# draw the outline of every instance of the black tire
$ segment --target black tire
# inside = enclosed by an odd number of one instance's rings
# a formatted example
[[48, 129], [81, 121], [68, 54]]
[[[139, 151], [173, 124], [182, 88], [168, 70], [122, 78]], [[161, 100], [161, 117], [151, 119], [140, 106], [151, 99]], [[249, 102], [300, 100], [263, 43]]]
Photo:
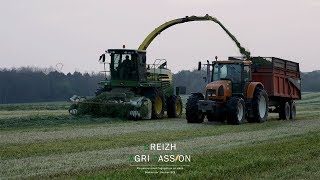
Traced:
[[226, 116], [224, 114], [220, 114], [218, 115], [209, 113], [208, 115], [207, 113], [207, 118], [209, 122], [224, 122], [226, 120]]
[[[164, 115], [164, 107], [165, 103], [163, 94], [162, 93], [162, 92], [157, 89], [153, 89], [146, 91], [144, 94], [145, 97], [149, 98], [152, 104], [152, 119], [162, 119]], [[161, 103], [161, 105], [158, 105], [158, 103]], [[159, 102], [160, 101], [162, 102]]]
[[290, 106], [289, 102], [285, 102], [281, 104], [279, 108], [280, 108], [279, 111], [279, 119], [284, 120], [289, 120], [290, 118], [290, 113], [291, 115], [290, 110]]
[[228, 101], [226, 105], [227, 109], [227, 120], [228, 124], [237, 125], [239, 125], [243, 123], [245, 119], [245, 103], [243, 99], [239, 97], [231, 97], [229, 101]]
[[268, 104], [269, 102], [267, 93], [264, 89], [258, 88], [256, 88], [252, 101], [253, 118], [248, 118], [248, 122], [254, 122], [261, 123], [267, 121], [268, 115], [268, 110], [269, 106]]
[[176, 118], [181, 117], [182, 113], [183, 107], [182, 103], [181, 98], [180, 96], [172, 95], [174, 96], [170, 96], [167, 101], [167, 114], [169, 118]]
[[186, 106], [186, 118], [188, 123], [202, 123], [204, 120], [204, 114], [198, 110], [198, 101], [204, 99], [203, 95], [197, 94], [193, 94], [188, 98]]
[[290, 104], [290, 119], [295, 119], [296, 117], [296, 105], [294, 101], [293, 100]]

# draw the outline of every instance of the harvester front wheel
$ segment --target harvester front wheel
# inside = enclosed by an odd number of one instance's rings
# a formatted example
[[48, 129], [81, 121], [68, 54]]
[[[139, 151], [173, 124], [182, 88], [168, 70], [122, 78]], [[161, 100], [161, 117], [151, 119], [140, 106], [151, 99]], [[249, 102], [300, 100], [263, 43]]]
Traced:
[[188, 123], [202, 123], [204, 119], [204, 114], [198, 110], [198, 101], [204, 99], [203, 95], [197, 94], [193, 94], [188, 98], [186, 106], [186, 118]]
[[239, 97], [231, 97], [226, 106], [227, 106], [228, 113], [227, 114], [227, 120], [228, 124], [237, 125], [238, 125], [242, 124], [245, 119], [245, 103], [243, 99]]
[[258, 88], [255, 91], [252, 101], [253, 115], [254, 115], [253, 120], [255, 122], [261, 123], [266, 121], [268, 116], [268, 97], [267, 93], [264, 89]]
[[182, 113], [183, 106], [182, 105], [181, 97], [180, 96], [172, 95], [174, 96], [170, 96], [167, 101], [167, 114], [169, 118], [176, 118], [181, 117]]
[[152, 119], [162, 119], [164, 115], [164, 97], [160, 90], [155, 89], [151, 89], [153, 90], [150, 90], [145, 93], [145, 97], [149, 98], [151, 100], [152, 104]]

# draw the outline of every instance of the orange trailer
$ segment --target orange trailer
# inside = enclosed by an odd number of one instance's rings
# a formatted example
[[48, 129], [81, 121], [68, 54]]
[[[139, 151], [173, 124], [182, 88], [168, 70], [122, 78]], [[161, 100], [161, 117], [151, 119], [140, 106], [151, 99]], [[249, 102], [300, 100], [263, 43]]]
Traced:
[[252, 57], [252, 80], [257, 82], [261, 82], [264, 86], [269, 98], [269, 106], [271, 112], [278, 112], [280, 119], [286, 119], [286, 114], [289, 109], [295, 110], [295, 104], [294, 100], [301, 100], [301, 84], [299, 64], [295, 62], [274, 57]]

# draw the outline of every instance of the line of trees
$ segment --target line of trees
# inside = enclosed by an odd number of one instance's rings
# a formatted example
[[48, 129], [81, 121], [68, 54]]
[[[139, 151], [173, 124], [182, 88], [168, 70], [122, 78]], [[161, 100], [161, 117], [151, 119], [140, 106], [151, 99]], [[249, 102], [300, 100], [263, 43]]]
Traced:
[[[104, 79], [103, 74], [87, 73], [83, 73], [77, 72], [65, 74], [52, 69], [41, 69], [33, 67], [22, 67], [24, 68], [12, 69], [0, 69], [0, 104], [15, 103], [41, 102], [60, 101], [65, 101], [75, 94], [77, 95], [92, 96], [96, 90], [98, 82]], [[187, 86], [187, 93], [196, 92], [202, 92], [206, 84], [203, 78], [206, 73], [199, 71], [184, 71], [177, 72], [174, 76], [175, 86]], [[320, 70], [307, 73], [302, 73], [302, 91], [313, 92], [320, 92]]]
[[75, 94], [82, 95], [94, 95], [95, 90], [99, 81], [103, 79], [103, 76], [98, 74], [92, 74], [76, 72], [66, 74], [56, 71], [45, 69], [41, 69], [29, 67], [23, 67], [25, 68], [13, 69], [10, 70], [6, 69], [0, 70], [0, 104], [13, 103], [38, 102], [60, 101], [64, 101], [66, 100]]

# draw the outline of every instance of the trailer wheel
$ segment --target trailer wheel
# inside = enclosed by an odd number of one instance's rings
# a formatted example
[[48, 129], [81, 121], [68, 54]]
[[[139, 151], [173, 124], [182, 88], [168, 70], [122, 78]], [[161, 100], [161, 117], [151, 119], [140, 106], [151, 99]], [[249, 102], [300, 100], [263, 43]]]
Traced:
[[167, 114], [169, 118], [176, 118], [181, 117], [183, 107], [182, 103], [181, 98], [180, 96], [172, 95], [174, 96], [170, 96], [167, 101]]
[[209, 122], [224, 122], [226, 118], [227, 117], [223, 114], [219, 114], [219, 115], [209, 113], [208, 115], [207, 113], [207, 118]]
[[290, 110], [290, 106], [289, 102], [285, 102], [281, 104], [280, 107], [279, 115], [279, 119], [285, 120], [289, 120], [290, 118], [290, 113], [291, 115]]
[[203, 95], [197, 94], [193, 94], [188, 98], [186, 106], [186, 118], [188, 123], [202, 123], [204, 119], [204, 114], [198, 110], [198, 101], [204, 99]]
[[164, 115], [164, 97], [160, 90], [154, 89], [152, 89], [148, 91], [143, 95], [146, 97], [150, 99], [152, 103], [152, 119], [162, 119]]
[[252, 120], [248, 120], [251, 122], [256, 122], [261, 123], [266, 121], [268, 116], [268, 96], [265, 90], [260, 88], [257, 88], [255, 91], [252, 102], [253, 115], [254, 115]]
[[296, 105], [294, 101], [293, 100], [290, 104], [290, 119], [295, 119], [296, 117]]
[[243, 99], [239, 97], [231, 97], [231, 98], [227, 103], [227, 120], [228, 124], [238, 125], [242, 124], [245, 119], [245, 103]]

